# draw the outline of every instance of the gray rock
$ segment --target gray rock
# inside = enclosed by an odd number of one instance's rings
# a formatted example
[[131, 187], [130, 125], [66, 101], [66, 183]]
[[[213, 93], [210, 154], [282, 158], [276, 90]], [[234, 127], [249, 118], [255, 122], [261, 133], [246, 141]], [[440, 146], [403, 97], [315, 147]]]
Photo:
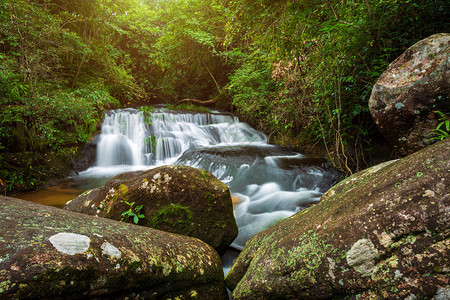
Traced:
[[0, 277], [0, 299], [78, 299], [82, 298], [147, 299], [162, 299], [179, 297], [183, 299], [227, 299], [223, 281], [223, 273], [220, 259], [215, 250], [200, 240], [157, 230], [67, 211], [12, 198], [0, 197]]

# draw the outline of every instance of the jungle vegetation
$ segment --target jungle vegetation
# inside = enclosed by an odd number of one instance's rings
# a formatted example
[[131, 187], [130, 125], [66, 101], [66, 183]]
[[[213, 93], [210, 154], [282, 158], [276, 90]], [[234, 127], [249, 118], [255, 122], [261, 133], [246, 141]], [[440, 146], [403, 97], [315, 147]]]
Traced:
[[325, 154], [333, 165], [348, 175], [369, 165], [371, 150], [381, 138], [372, 121], [367, 106], [372, 86], [391, 61], [416, 42], [434, 33], [450, 31], [450, 3], [446, 0], [159, 0], [0, 0], [0, 184], [11, 190], [40, 183], [38, 174], [47, 172], [34, 166], [35, 155], [71, 152], [77, 146], [91, 139], [105, 110], [120, 107], [182, 102], [185, 98], [212, 103], [216, 108], [230, 110], [269, 135], [272, 142]]

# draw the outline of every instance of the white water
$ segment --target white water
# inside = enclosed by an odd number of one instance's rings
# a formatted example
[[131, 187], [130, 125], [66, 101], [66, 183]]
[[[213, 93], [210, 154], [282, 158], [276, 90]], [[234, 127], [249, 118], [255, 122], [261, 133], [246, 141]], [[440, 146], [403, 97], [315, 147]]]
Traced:
[[330, 187], [335, 179], [334, 175], [327, 172], [318, 165], [311, 165], [310, 157], [282, 148], [267, 144], [267, 137], [262, 133], [239, 121], [236, 117], [225, 114], [198, 114], [155, 110], [149, 117], [134, 108], [109, 112], [105, 117], [97, 147], [97, 165], [79, 174], [92, 185], [100, 185], [111, 177], [119, 173], [132, 170], [147, 169], [166, 164], [184, 164], [208, 170], [229, 186], [233, 197], [239, 201], [234, 206], [234, 212], [240, 233], [232, 245], [240, 250], [250, 237], [258, 232], [306, 207], [318, 202], [322, 193]]

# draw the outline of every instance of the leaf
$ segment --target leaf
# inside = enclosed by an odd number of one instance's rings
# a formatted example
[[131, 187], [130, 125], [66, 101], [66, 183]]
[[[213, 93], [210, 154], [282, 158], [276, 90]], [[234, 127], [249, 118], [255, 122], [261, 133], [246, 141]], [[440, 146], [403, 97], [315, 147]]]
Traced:
[[438, 114], [439, 114], [441, 118], [439, 119], [445, 119], [445, 115], [440, 111], [433, 111]]
[[138, 224], [139, 219], [137, 215], [134, 215], [134, 223], [137, 224]]

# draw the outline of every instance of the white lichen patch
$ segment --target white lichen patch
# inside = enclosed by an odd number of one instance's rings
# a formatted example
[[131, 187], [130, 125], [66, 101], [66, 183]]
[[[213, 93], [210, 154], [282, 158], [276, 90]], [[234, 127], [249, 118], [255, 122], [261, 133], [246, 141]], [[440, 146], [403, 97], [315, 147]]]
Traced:
[[143, 181], [140, 187], [142, 189], [146, 189], [148, 186], [149, 182], [148, 181], [144, 181], [144, 183]]
[[450, 288], [447, 287], [443, 287], [439, 289], [438, 290], [436, 294], [433, 298], [433, 300], [445, 300], [450, 299]]
[[328, 274], [332, 280], [335, 280], [336, 276], [334, 274], [335, 267], [336, 265], [334, 261], [329, 257], [327, 257], [327, 259], [329, 263], [329, 269]]
[[380, 244], [386, 248], [388, 248], [392, 243], [392, 239], [390, 235], [385, 232], [382, 232], [381, 235], [379, 235], [377, 236], [379, 240]]
[[108, 191], [107, 198], [110, 197], [114, 197], [115, 196], [116, 190], [113, 188], [112, 188]]
[[403, 274], [398, 270], [396, 270], [394, 274], [395, 274], [394, 279], [395, 280], [401, 279], [403, 276]]
[[347, 253], [347, 257], [346, 259], [349, 266], [353, 267], [356, 271], [360, 273], [364, 276], [368, 276], [372, 275], [372, 274], [375, 269], [375, 262], [374, 260], [379, 254], [373, 243], [368, 239], [360, 239], [355, 243]]
[[[154, 174], [151, 180], [151, 182], [147, 182], [149, 181], [143, 179], [141, 184], [140, 187], [141, 189], [145, 189], [149, 191], [151, 193], [155, 192], [158, 189], [162, 189], [160, 188], [167, 190], [167, 185], [170, 181], [173, 178], [168, 174], [164, 174], [164, 176], [161, 175], [161, 173], [158, 173]], [[161, 185], [165, 184], [165, 186], [164, 187]]]
[[71, 255], [80, 254], [85, 252], [89, 249], [90, 243], [90, 238], [84, 235], [77, 234], [73, 233], [59, 233], [54, 235], [49, 238], [50, 243], [60, 252]]
[[102, 251], [102, 254], [109, 256], [116, 259], [120, 259], [122, 254], [121, 251], [111, 244], [107, 242], [104, 242], [101, 247]]
[[435, 192], [431, 190], [425, 190], [425, 193], [422, 195], [425, 197], [435, 197]]
[[397, 161], [398, 161], [398, 159], [394, 159], [396, 160], [387, 161], [374, 166], [367, 169], [366, 170], [368, 174], [373, 174], [388, 166]]

